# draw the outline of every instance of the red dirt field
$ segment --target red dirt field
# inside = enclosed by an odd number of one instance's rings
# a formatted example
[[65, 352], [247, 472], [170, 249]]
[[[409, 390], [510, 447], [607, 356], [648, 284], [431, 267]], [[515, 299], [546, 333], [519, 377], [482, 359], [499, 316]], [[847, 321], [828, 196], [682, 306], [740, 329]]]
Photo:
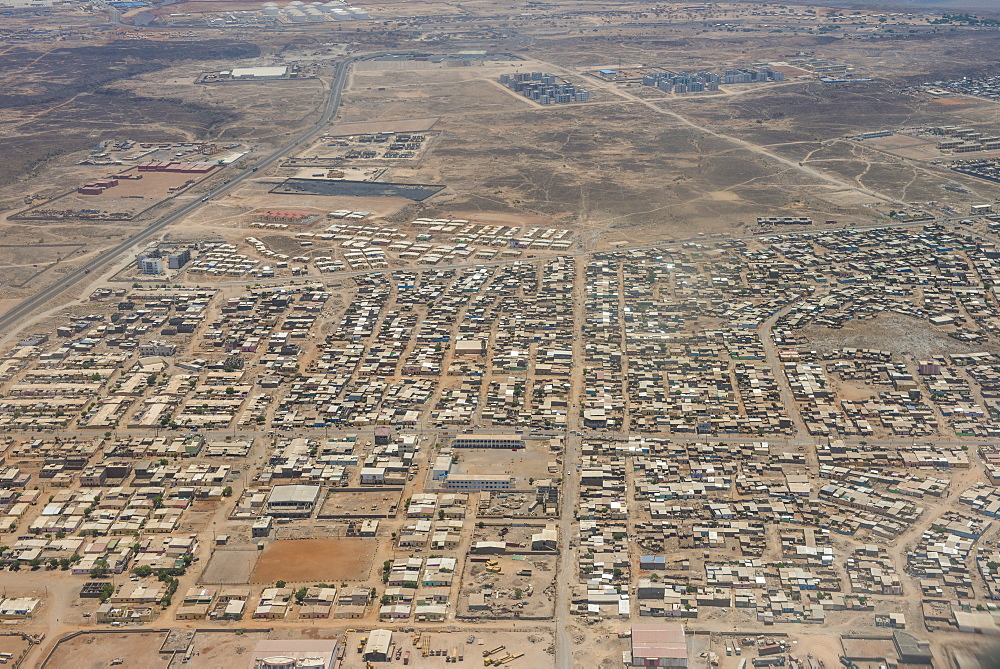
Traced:
[[366, 579], [370, 572], [374, 555], [377, 549], [377, 541], [373, 539], [333, 538], [329, 539], [304, 539], [275, 541], [266, 547], [251, 576], [251, 582], [270, 584], [280, 580], [297, 583], [357, 581]]

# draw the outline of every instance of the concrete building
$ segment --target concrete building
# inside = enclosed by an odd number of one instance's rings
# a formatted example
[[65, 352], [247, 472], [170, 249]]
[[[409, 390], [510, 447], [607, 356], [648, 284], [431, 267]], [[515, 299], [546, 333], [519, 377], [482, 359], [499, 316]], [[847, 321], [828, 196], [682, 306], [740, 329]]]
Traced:
[[320, 486], [314, 485], [278, 485], [273, 488], [268, 496], [267, 507], [268, 515], [277, 518], [307, 518], [311, 516], [320, 495]]
[[534, 551], [552, 551], [556, 550], [558, 543], [558, 533], [555, 524], [549, 523], [542, 531], [531, 535], [531, 549]]
[[163, 259], [158, 257], [150, 257], [140, 256], [137, 261], [137, 268], [142, 274], [149, 275], [159, 275], [164, 273], [164, 266]]
[[901, 663], [908, 664], [923, 664], [930, 665], [934, 659], [928, 642], [919, 640], [907, 633], [897, 631], [893, 633], [893, 642]]
[[251, 528], [252, 532], [251, 534], [252, 538], [262, 538], [268, 536], [273, 526], [273, 518], [269, 516], [262, 516], [254, 521]]
[[448, 474], [443, 481], [443, 487], [450, 490], [509, 490], [513, 488], [516, 480], [516, 477], [505, 475], [474, 475]]
[[151, 341], [146, 343], [140, 344], [138, 348], [140, 355], [147, 356], [158, 356], [165, 357], [174, 356], [176, 349], [176, 345], [161, 341]]
[[523, 449], [525, 446], [523, 438], [517, 434], [509, 435], [494, 435], [490, 434], [476, 435], [469, 434], [456, 436], [451, 444], [455, 448], [500, 449]]

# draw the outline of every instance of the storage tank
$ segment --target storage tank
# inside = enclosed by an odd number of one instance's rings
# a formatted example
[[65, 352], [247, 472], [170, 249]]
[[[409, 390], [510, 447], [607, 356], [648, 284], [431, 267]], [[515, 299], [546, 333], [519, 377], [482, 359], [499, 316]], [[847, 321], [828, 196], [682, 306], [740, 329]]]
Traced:
[[259, 667], [262, 669], [282, 669], [295, 668], [297, 663], [296, 658], [278, 656], [261, 659]]
[[343, 9], [335, 8], [332, 12], [332, 16], [337, 20], [350, 20], [353, 16]]
[[263, 9], [263, 14], [267, 16], [278, 16], [281, 14], [281, 10], [276, 6], [265, 6]]
[[307, 18], [304, 12], [296, 9], [292, 9], [287, 11], [286, 10], [286, 15], [290, 21], [295, 22], [305, 22]]

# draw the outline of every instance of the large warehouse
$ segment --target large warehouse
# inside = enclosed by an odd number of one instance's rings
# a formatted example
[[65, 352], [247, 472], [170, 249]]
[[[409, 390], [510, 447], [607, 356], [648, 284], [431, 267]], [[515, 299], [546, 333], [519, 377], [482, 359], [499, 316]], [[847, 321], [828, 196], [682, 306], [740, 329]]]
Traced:
[[249, 665], [250, 669], [290, 669], [298, 667], [308, 667], [312, 669], [319, 667], [326, 669], [332, 667], [336, 656], [337, 641], [332, 639], [326, 640], [293, 640], [276, 639], [259, 641], [254, 649]]
[[284, 77], [287, 72], [287, 66], [272, 66], [270, 67], [257, 67], [233, 68], [230, 73], [231, 79], [274, 79]]
[[632, 625], [631, 650], [624, 653], [624, 665], [629, 666], [656, 667], [687, 667], [687, 652], [684, 626], [673, 623]]

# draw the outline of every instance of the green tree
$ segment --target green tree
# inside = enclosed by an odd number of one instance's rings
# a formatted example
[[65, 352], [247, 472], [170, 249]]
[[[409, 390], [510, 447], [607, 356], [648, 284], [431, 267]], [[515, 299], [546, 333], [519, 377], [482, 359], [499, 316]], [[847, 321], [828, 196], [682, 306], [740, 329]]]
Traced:
[[286, 582], [282, 580], [278, 580], [274, 586], [278, 588], [282, 588], [286, 587]]
[[104, 558], [100, 558], [94, 563], [94, 567], [90, 571], [91, 578], [97, 579], [105, 577], [109, 572], [109, 568], [108, 561]]
[[306, 598], [308, 590], [304, 585], [294, 593], [294, 597], [297, 603], [301, 604], [304, 599]]
[[105, 583], [102, 587], [101, 591], [100, 598], [102, 602], [106, 602], [114, 593], [114, 586], [110, 583]]

